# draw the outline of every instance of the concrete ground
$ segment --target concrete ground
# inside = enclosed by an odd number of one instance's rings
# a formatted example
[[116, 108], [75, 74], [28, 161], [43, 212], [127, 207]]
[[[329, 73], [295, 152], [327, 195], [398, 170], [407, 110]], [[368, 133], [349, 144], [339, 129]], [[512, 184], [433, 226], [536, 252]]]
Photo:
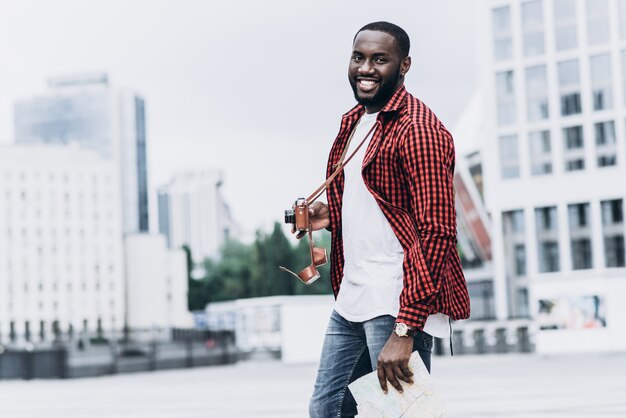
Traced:
[[[0, 418], [196, 418], [204, 417], [266, 418], [306, 417], [308, 400], [315, 376], [315, 364], [288, 366], [276, 361], [242, 362], [236, 365], [59, 381], [0, 381]], [[433, 375], [446, 402], [449, 417], [470, 418], [487, 417], [626, 417], [626, 354], [614, 355], [588, 355], [541, 357], [532, 355], [466, 356], [434, 358]]]

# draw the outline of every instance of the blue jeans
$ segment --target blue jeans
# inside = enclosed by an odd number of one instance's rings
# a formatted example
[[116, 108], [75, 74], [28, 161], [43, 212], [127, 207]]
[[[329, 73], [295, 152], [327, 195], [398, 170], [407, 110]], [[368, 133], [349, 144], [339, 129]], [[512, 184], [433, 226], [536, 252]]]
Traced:
[[[393, 331], [395, 318], [389, 315], [380, 316], [364, 322], [351, 322], [340, 316], [337, 312], [332, 311], [323, 346], [320, 363], [314, 390], [309, 407], [310, 418], [353, 417], [357, 414], [356, 403], [347, 386], [353, 381], [366, 374], [376, 370], [378, 356]], [[423, 332], [418, 332], [414, 337], [413, 350], [418, 352], [430, 372], [430, 360], [433, 342], [432, 336]]]

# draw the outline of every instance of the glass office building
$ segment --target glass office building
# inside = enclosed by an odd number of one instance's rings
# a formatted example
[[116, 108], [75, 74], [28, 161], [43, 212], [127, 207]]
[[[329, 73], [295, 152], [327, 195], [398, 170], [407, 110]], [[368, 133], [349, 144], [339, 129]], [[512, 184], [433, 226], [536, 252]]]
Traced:
[[49, 93], [43, 95], [22, 100], [16, 103], [14, 113], [15, 139], [18, 144], [65, 144], [96, 151], [103, 157], [114, 160], [118, 163], [121, 175], [123, 197], [124, 233], [145, 232], [149, 231], [146, 148], [145, 104], [143, 99], [134, 93], [113, 89], [109, 84], [108, 77], [103, 74], [96, 74], [49, 79]]

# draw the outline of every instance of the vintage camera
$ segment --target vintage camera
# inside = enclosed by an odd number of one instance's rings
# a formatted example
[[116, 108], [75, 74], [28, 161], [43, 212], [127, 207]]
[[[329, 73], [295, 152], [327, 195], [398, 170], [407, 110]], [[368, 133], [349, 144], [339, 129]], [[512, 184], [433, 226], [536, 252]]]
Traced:
[[296, 232], [307, 232], [309, 229], [309, 206], [307, 201], [303, 198], [298, 198], [294, 203], [291, 210], [285, 210], [285, 224], [292, 224]]
[[[326, 264], [328, 260], [326, 249], [322, 247], [315, 247], [312, 236], [312, 232], [309, 221], [309, 204], [306, 198], [298, 198], [294, 203], [291, 210], [285, 210], [285, 223], [292, 224], [294, 232], [308, 232], [308, 236], [311, 260], [311, 264], [298, 273], [298, 274], [282, 266], [278, 266], [281, 270], [291, 274], [309, 286], [321, 276], [316, 267]], [[300, 234], [299, 238], [304, 234]]]

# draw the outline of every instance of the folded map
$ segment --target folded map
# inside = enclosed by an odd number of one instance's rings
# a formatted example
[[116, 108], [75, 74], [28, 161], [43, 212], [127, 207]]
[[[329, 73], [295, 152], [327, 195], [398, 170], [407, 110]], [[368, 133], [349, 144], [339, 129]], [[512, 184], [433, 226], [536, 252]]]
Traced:
[[434, 382], [417, 352], [413, 352], [409, 362], [409, 367], [413, 373], [414, 384], [400, 382], [403, 388], [403, 393], [399, 393], [394, 387], [388, 384], [388, 393], [384, 394], [380, 386], [376, 371], [365, 375], [348, 386], [357, 403], [358, 413], [358, 418], [436, 418], [443, 417], [445, 413], [445, 407], [442, 399], [435, 389]]

